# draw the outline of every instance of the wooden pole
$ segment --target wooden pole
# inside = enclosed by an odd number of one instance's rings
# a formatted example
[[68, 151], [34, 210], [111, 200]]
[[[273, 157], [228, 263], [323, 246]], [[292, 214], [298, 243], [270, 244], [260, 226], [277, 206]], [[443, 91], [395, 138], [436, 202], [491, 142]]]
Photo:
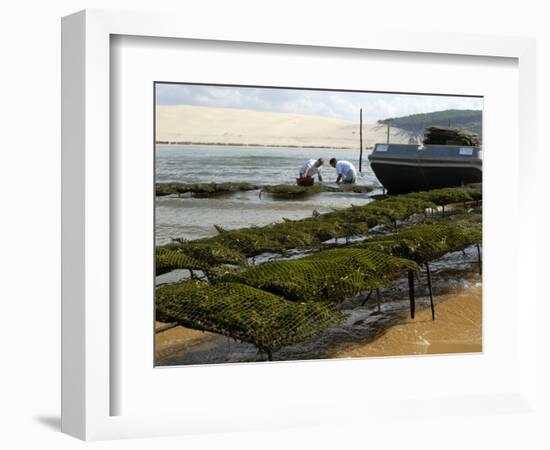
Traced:
[[432, 285], [432, 281], [430, 269], [428, 262], [425, 263], [425, 264], [427, 272], [428, 290], [429, 289], [430, 302], [432, 315], [432, 320], [435, 320], [435, 311], [433, 299]]
[[362, 133], [362, 107], [360, 110], [360, 128], [359, 132], [360, 142], [360, 147], [359, 166], [359, 172], [362, 172], [362, 160], [363, 152]]
[[410, 310], [411, 318], [414, 319], [415, 315], [415, 296], [414, 275], [414, 271], [409, 269], [408, 274], [409, 295], [410, 305]]
[[368, 294], [364, 299], [361, 304], [361, 306], [364, 306], [367, 302], [371, 296], [371, 295], [373, 291], [374, 290], [370, 290]]

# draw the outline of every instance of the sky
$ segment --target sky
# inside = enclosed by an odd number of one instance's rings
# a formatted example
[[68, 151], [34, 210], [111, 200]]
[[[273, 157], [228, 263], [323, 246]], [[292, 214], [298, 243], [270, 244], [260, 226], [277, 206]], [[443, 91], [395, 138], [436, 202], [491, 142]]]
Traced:
[[424, 113], [449, 109], [471, 109], [482, 110], [482, 98], [447, 96], [399, 94], [354, 92], [302, 90], [275, 88], [256, 88], [225, 86], [191, 85], [180, 84], [156, 84], [156, 100], [158, 105], [176, 105], [180, 104], [221, 108], [232, 108], [271, 112], [281, 112], [322, 116], [349, 120], [358, 121], [359, 109], [363, 107], [363, 120], [367, 122], [419, 113]]

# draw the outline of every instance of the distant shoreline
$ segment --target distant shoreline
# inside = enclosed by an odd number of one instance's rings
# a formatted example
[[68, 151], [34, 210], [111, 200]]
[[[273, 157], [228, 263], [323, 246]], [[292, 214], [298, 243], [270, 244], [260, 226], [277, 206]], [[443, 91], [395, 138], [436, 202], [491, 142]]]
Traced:
[[[202, 146], [218, 146], [241, 147], [262, 147], [285, 148], [308, 149], [325, 149], [348, 150], [359, 150], [358, 146], [336, 146], [302, 145], [289, 144], [291, 145], [277, 144], [235, 143], [205, 142], [177, 141], [155, 141], [155, 145], [172, 145], [185, 146], [189, 145]], [[371, 150], [373, 146], [365, 146], [363, 150]]]

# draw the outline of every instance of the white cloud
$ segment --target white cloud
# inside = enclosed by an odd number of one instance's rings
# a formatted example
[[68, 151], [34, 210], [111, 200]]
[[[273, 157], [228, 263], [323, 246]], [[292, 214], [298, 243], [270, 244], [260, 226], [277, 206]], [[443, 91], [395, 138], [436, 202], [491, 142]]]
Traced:
[[385, 118], [450, 109], [482, 109], [482, 98], [380, 93], [302, 90], [277, 88], [260, 88], [175, 84], [157, 84], [156, 97], [158, 104], [184, 104], [224, 108], [234, 108], [318, 115], [358, 121], [359, 109], [363, 108], [364, 120], [370, 122]]

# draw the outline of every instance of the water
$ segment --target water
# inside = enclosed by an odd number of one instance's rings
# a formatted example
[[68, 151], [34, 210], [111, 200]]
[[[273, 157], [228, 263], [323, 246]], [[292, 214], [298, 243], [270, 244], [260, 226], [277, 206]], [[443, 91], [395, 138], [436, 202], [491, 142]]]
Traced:
[[[326, 161], [322, 171], [325, 183], [332, 184], [336, 179], [335, 171], [328, 163], [329, 158], [347, 159], [358, 167], [358, 151], [321, 149], [220, 146], [168, 146], [158, 145], [156, 153], [156, 181], [192, 183], [203, 182], [247, 182], [258, 185], [294, 183], [300, 166], [305, 160], [323, 157]], [[265, 194], [260, 197], [258, 189], [214, 198], [172, 197], [160, 197], [156, 199], [156, 244], [164, 244], [175, 238], [194, 239], [216, 235], [214, 225], [219, 225], [226, 229], [235, 229], [253, 225], [262, 226], [285, 218], [298, 219], [311, 216], [314, 210], [323, 213], [339, 208], [368, 202], [371, 198], [366, 194], [340, 193], [324, 193], [297, 200], [276, 200]], [[363, 172], [358, 175], [358, 184], [379, 185], [364, 154]]]

